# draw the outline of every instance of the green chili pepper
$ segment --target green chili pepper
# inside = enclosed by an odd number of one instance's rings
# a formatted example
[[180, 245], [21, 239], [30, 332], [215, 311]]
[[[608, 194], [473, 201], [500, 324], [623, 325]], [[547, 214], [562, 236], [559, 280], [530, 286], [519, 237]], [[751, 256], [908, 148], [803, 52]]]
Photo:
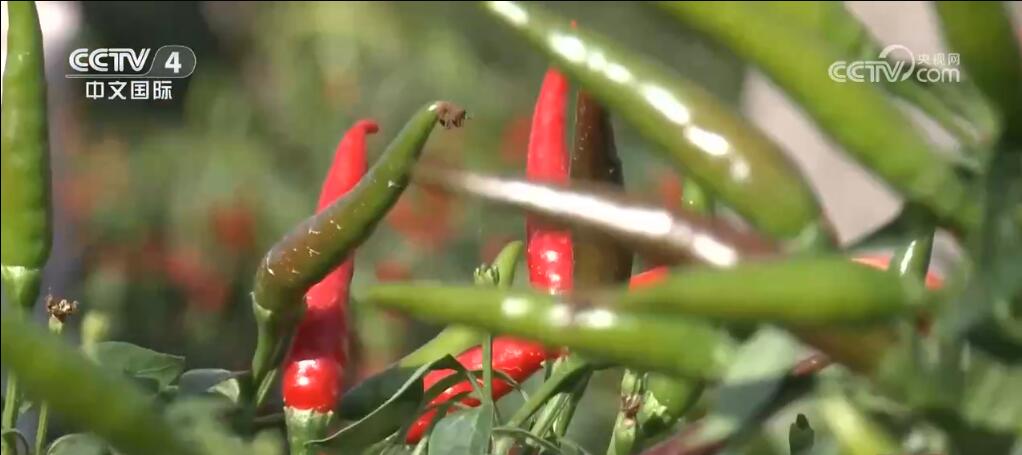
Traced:
[[637, 310], [715, 318], [731, 321], [774, 321], [799, 326], [806, 326], [836, 323], [852, 323], [875, 320], [910, 311], [925, 301], [925, 293], [921, 283], [910, 280], [902, 280], [885, 272], [861, 266], [841, 257], [792, 259], [782, 262], [753, 262], [740, 264], [728, 270], [691, 268], [675, 272], [661, 282], [618, 296], [614, 307], [624, 310]]
[[420, 109], [400, 132], [360, 182], [343, 197], [294, 228], [267, 253], [256, 273], [253, 295], [253, 308], [258, 326], [258, 342], [252, 364], [252, 386], [247, 392], [254, 395], [256, 405], [260, 402], [271, 384], [276, 369], [303, 310], [302, 296], [310, 286], [319, 281], [366, 239], [403, 192], [408, 183], [412, 169], [435, 124], [459, 126], [465, 112], [446, 102], [434, 102]]
[[[995, 138], [999, 129], [998, 120], [991, 106], [980, 97], [975, 96], [979, 90], [970, 80], [964, 79], [934, 83], [923, 83], [916, 76], [904, 81], [881, 81], [887, 91], [915, 105], [968, 146], [979, 146], [978, 152]], [[816, 39], [826, 41], [841, 53], [847, 61], [862, 60], [876, 60], [884, 48], [841, 2], [809, 1], [769, 1], [758, 4], [770, 14], [774, 14], [788, 26], [802, 27]], [[913, 68], [914, 76], [929, 68], [918, 62]]]
[[1006, 3], [990, 1], [947, 1], [934, 4], [943, 26], [944, 36], [951, 50], [961, 55], [961, 63], [988, 99], [1000, 108], [1006, 127], [1006, 134], [1016, 143], [1022, 140], [1022, 55], [1015, 27], [1011, 23]]
[[651, 60], [639, 57], [606, 39], [581, 29], [572, 31], [567, 22], [557, 21], [541, 8], [522, 2], [486, 2], [487, 9], [536, 45], [564, 71], [620, 116], [634, 125], [643, 136], [655, 142], [669, 158], [689, 171], [717, 195], [756, 226], [773, 235], [793, 239], [817, 223], [820, 215], [814, 195], [796, 170], [775, 145], [760, 132], [702, 88], [671, 73]]
[[[29, 313], [39, 294], [42, 270], [50, 254], [52, 228], [51, 224], [50, 179], [46, 94], [42, 38], [36, 9], [33, 2], [8, 2], [9, 27], [7, 41], [7, 56], [3, 78], [4, 101], [0, 115], [0, 202], [0, 279], [14, 314]], [[19, 379], [12, 373], [8, 378], [2, 417], [3, 438], [2, 449], [4, 454], [16, 453], [15, 433], [6, 433], [16, 427], [20, 404]]]
[[[2, 107], [2, 155], [2, 220], [0, 224], [2, 235], [2, 265], [4, 269], [5, 288], [10, 275], [29, 274], [42, 268], [48, 258], [51, 244], [50, 201], [50, 178], [45, 80], [42, 41], [36, 10], [33, 2], [9, 2], [8, 56], [3, 78], [4, 100]], [[11, 293], [23, 298], [15, 301], [22, 307], [32, 306], [38, 291], [25, 290]]]
[[5, 367], [22, 379], [24, 387], [31, 397], [47, 403], [50, 410], [68, 424], [98, 435], [124, 453], [183, 455], [197, 453], [195, 449], [184, 442], [182, 436], [161, 417], [152, 400], [146, 397], [132, 384], [120, 377], [104, 370], [56, 338], [19, 317], [13, 317], [5, 313], [0, 319], [0, 347]]
[[721, 372], [734, 350], [731, 340], [721, 332], [700, 321], [681, 318], [647, 317], [599, 307], [582, 307], [565, 296], [544, 295], [534, 292], [514, 292], [472, 287], [452, 287], [429, 284], [389, 284], [371, 287], [361, 301], [405, 312], [424, 321], [465, 324], [489, 331], [523, 337], [553, 346], [565, 346], [581, 354], [626, 365], [680, 375], [713, 378]]
[[714, 38], [742, 57], [752, 61], [785, 90], [848, 152], [911, 200], [930, 210], [945, 224], [967, 234], [978, 226], [979, 216], [973, 193], [957, 175], [953, 166], [931, 151], [931, 146], [902, 112], [888, 100], [882, 89], [870, 83], [839, 83], [828, 77], [833, 64], [846, 58], [841, 52], [799, 27], [791, 27], [787, 22], [755, 5], [736, 2], [713, 4], [693, 2], [661, 2], [663, 8], [691, 27]]
[[[455, 356], [469, 348], [478, 344], [484, 333], [472, 327], [457, 325], [452, 325], [445, 328], [432, 339], [398, 361], [399, 367], [416, 367], [430, 363], [447, 355]], [[491, 266], [479, 269], [494, 275], [486, 277], [476, 276], [476, 284], [481, 286], [490, 285], [495, 285], [499, 288], [506, 289], [510, 287], [514, 281], [515, 274], [524, 244], [520, 241], [515, 241], [506, 245], [498, 254]]]

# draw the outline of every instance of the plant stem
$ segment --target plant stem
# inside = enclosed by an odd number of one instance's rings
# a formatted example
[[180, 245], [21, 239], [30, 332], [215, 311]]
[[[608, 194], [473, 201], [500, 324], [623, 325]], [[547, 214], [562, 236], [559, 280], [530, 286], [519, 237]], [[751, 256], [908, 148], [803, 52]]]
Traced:
[[[39, 455], [43, 454], [47, 439], [49, 406], [46, 402], [41, 402], [38, 416], [37, 427], [35, 442], [35, 454]], [[49, 318], [49, 329], [51, 333], [58, 336], [62, 333], [63, 323], [58, 317], [51, 315]]]
[[[590, 363], [576, 356], [568, 356], [561, 367], [557, 369], [551, 377], [541, 385], [537, 391], [529, 396], [528, 400], [515, 412], [507, 422], [506, 427], [519, 428], [523, 426], [528, 419], [541, 409], [547, 401], [554, 399], [555, 395], [569, 387], [579, 375], [585, 375], [594, 368]], [[503, 454], [510, 450], [514, 441], [508, 437], [497, 441], [493, 454]]]
[[483, 388], [483, 396], [479, 398], [481, 402], [492, 401], [492, 385], [493, 377], [492, 354], [492, 344], [493, 338], [492, 334], [488, 333], [484, 336], [482, 344], [483, 356], [483, 379], [484, 383]]
[[556, 436], [561, 437], [565, 436], [577, 408], [588, 386], [592, 374], [591, 370], [579, 379], [578, 383], [568, 396], [568, 400], [558, 417], [554, 422], [553, 431]]
[[[8, 376], [2, 418], [2, 428], [4, 431], [11, 430], [16, 430], [17, 416], [20, 405], [20, 392], [18, 382], [18, 378], [9, 372]], [[17, 455], [17, 435], [13, 433], [6, 433], [3, 438], [2, 455]]]

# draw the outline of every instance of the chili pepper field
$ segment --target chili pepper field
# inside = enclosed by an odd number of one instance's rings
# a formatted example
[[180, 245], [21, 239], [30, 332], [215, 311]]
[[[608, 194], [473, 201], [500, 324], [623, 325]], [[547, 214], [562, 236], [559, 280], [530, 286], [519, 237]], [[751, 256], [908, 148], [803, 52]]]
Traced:
[[1009, 2], [4, 2], [1, 190], [2, 455], [319, 454], [1022, 455], [1022, 5]]

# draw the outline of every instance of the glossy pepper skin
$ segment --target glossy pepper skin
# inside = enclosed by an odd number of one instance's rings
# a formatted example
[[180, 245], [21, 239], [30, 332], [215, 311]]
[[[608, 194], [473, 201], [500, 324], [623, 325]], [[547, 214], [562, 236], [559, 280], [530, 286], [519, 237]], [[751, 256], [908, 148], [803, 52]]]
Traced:
[[[543, 362], [548, 359], [548, 352], [543, 345], [510, 337], [495, 337], [493, 341], [493, 353], [492, 366], [495, 371], [500, 371], [518, 382], [522, 382], [542, 367]], [[418, 418], [409, 429], [405, 442], [412, 444], [417, 443], [436, 417], [437, 409], [431, 409]], [[481, 346], [476, 346], [457, 356], [457, 361], [469, 371], [477, 371], [483, 369], [483, 354]], [[430, 403], [435, 405], [446, 402], [459, 395], [473, 391], [472, 385], [467, 381], [463, 381], [445, 390]], [[453, 370], [436, 370], [427, 374], [423, 380], [425, 390], [429, 390], [434, 384], [455, 373]], [[492, 382], [492, 398], [497, 399], [505, 395], [512, 390], [512, 385], [496, 377]], [[479, 400], [474, 397], [464, 397], [460, 403], [470, 406], [479, 406]]]
[[257, 344], [252, 363], [251, 382], [245, 389], [246, 400], [253, 405], [259, 405], [265, 397], [305, 308], [302, 302], [303, 295], [315, 284], [323, 279], [349, 256], [372, 232], [407, 187], [412, 170], [435, 124], [439, 123], [445, 127], [461, 125], [465, 112], [446, 101], [429, 103], [418, 111], [392, 141], [361, 182], [347, 194], [294, 228], [270, 249], [257, 270], [252, 294], [253, 306], [258, 332]]
[[[7, 56], [3, 76], [3, 101], [0, 116], [0, 216], [0, 277], [12, 318], [24, 313], [30, 313], [39, 295], [42, 270], [50, 254], [52, 232], [46, 83], [42, 39], [37, 12], [34, 2], [8, 2]], [[2, 420], [3, 429], [16, 428], [20, 402], [19, 381], [15, 375], [8, 375]], [[17, 439], [15, 433], [5, 433], [2, 442], [2, 454], [16, 453]]]
[[[308, 291], [305, 298], [306, 310], [296, 332], [290, 352], [285, 362], [282, 379], [282, 392], [292, 453], [306, 453], [304, 445], [309, 436], [319, 437], [332, 419], [333, 409], [339, 398], [347, 355], [347, 327], [346, 312], [353, 269], [353, 258], [349, 258]], [[332, 164], [323, 185], [317, 206], [317, 213], [322, 211], [358, 184], [366, 170], [366, 136], [378, 131], [377, 124], [367, 119], [356, 123], [345, 135], [337, 146]]]
[[707, 184], [708, 189], [759, 228], [775, 237], [790, 239], [808, 235], [820, 229], [820, 214], [814, 195], [796, 169], [773, 143], [731, 109], [700, 87], [671, 73], [652, 60], [641, 57], [584, 28], [572, 29], [567, 21], [560, 21], [532, 2], [486, 2], [485, 8], [547, 55], [559, 68], [624, 120], [630, 123], [657, 145], [654, 149]]
[[[556, 70], [551, 69], [546, 72], [535, 107], [527, 152], [526, 177], [531, 181], [559, 184], [566, 184], [569, 178], [569, 157], [565, 143], [568, 80]], [[573, 250], [570, 230], [545, 227], [541, 221], [530, 215], [527, 219], [527, 251], [526, 256], [530, 281], [536, 288], [555, 293], [565, 292], [572, 288], [573, 264]]]
[[0, 170], [2, 177], [0, 236], [2, 243], [0, 261], [5, 270], [10, 268], [41, 269], [48, 258], [51, 244], [50, 174], [45, 81], [42, 42], [35, 5], [31, 2], [9, 2], [8, 54], [3, 77], [2, 130], [0, 134], [2, 145], [0, 152]]

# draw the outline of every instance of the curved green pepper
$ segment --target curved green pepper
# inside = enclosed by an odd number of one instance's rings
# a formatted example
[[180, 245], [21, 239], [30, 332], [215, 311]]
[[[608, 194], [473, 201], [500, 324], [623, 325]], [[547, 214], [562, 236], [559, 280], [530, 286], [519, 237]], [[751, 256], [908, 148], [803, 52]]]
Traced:
[[944, 36], [951, 50], [961, 54], [961, 63], [988, 99], [999, 107], [1004, 120], [1008, 137], [1017, 143], [1022, 142], [1022, 53], [1016, 33], [1017, 29], [1012, 26], [1006, 3], [990, 1], [947, 1], [934, 4], [943, 26]]
[[0, 349], [5, 367], [22, 379], [24, 388], [35, 399], [46, 402], [51, 410], [65, 422], [98, 435], [124, 453], [183, 455], [198, 453], [196, 449], [185, 442], [183, 436], [160, 416], [159, 409], [132, 384], [122, 378], [102, 369], [76, 351], [21, 318], [4, 314], [0, 319]]
[[660, 282], [616, 296], [614, 308], [680, 315], [685, 315], [751, 322], [774, 321], [796, 326], [824, 325], [834, 323], [854, 323], [875, 320], [910, 311], [924, 302], [926, 295], [921, 283], [853, 263], [842, 257], [793, 259], [781, 262], [753, 262], [740, 264], [730, 269], [690, 268], [673, 273]]
[[565, 72], [580, 83], [616, 114], [633, 124], [643, 136], [653, 141], [668, 158], [680, 165], [756, 226], [773, 235], [784, 238], [794, 238], [817, 223], [820, 215], [814, 195], [799, 173], [768, 138], [702, 88], [671, 73], [649, 59], [641, 58], [603, 38], [583, 30], [574, 30], [531, 4], [514, 2], [486, 2], [487, 9], [536, 45]]
[[969, 233], [978, 226], [979, 214], [973, 193], [956, 174], [954, 166], [931, 151], [931, 146], [910, 121], [887, 97], [882, 89], [870, 83], [839, 83], [827, 77], [832, 64], [844, 59], [845, 55], [800, 27], [792, 27], [776, 15], [768, 13], [755, 5], [737, 2], [716, 4], [693, 2], [661, 2], [663, 8], [691, 27], [714, 38], [742, 57], [752, 61], [784, 89], [848, 152], [911, 200], [933, 212], [939, 220], [963, 233]]
[[681, 318], [649, 317], [598, 307], [582, 307], [563, 296], [544, 295], [533, 292], [513, 292], [474, 287], [456, 287], [425, 284], [392, 284], [372, 286], [360, 301], [402, 311], [425, 321], [468, 325], [491, 331], [530, 339], [552, 346], [565, 346], [581, 354], [630, 366], [680, 375], [712, 378], [720, 374], [734, 350], [731, 340], [715, 328], [700, 321]]
[[246, 393], [254, 394], [256, 405], [260, 402], [271, 384], [277, 366], [303, 311], [302, 296], [310, 286], [319, 281], [366, 239], [397, 200], [408, 184], [412, 169], [437, 121], [446, 126], [460, 124], [464, 112], [446, 102], [433, 102], [421, 108], [399, 133], [356, 187], [329, 207], [302, 222], [271, 248], [262, 261], [256, 273], [253, 293], [253, 308], [258, 326], [258, 341], [252, 364], [252, 385]]

